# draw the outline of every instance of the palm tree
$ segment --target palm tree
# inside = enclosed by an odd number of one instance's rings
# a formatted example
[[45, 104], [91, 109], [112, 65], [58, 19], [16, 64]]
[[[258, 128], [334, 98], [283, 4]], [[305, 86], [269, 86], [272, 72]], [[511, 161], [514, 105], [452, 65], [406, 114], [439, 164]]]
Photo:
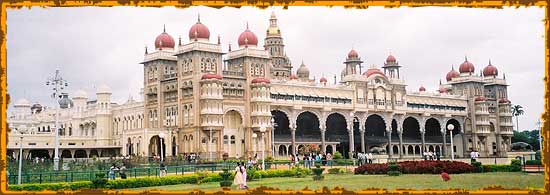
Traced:
[[513, 105], [511, 109], [512, 113], [512, 115], [516, 117], [516, 121], [517, 129], [515, 130], [519, 131], [518, 115], [519, 116], [524, 114], [524, 112], [523, 107], [520, 105]]

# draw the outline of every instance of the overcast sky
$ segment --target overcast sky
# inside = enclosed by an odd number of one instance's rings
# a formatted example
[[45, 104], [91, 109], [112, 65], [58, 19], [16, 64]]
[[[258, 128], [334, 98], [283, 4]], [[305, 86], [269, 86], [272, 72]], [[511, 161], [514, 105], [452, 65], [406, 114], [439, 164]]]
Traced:
[[520, 129], [534, 129], [543, 110], [544, 42], [544, 9], [535, 7], [515, 9], [511, 8], [499, 9], [449, 8], [436, 7], [408, 8], [404, 7], [389, 9], [374, 7], [362, 10], [337, 7], [290, 7], [286, 11], [279, 7], [262, 10], [253, 7], [216, 9], [204, 7], [177, 9], [172, 7], [160, 8], [121, 7], [107, 8], [92, 7], [70, 8], [35, 8], [29, 9], [7, 10], [8, 93], [12, 96], [12, 103], [23, 97], [34, 103], [48, 104], [50, 89], [44, 85], [47, 78], [53, 76], [56, 68], [60, 69], [63, 76], [70, 84], [68, 92], [73, 93], [78, 89], [86, 90], [90, 98], [95, 98], [95, 87], [105, 83], [113, 89], [113, 101], [124, 103], [130, 95], [136, 97], [143, 84], [142, 62], [145, 44], [154, 49], [154, 38], [163, 31], [163, 24], [176, 41], [180, 35], [184, 43], [188, 42], [188, 30], [196, 21], [200, 12], [201, 22], [209, 27], [212, 43], [220, 36], [225, 51], [229, 42], [236, 46], [237, 39], [248, 23], [251, 30], [256, 33], [262, 46], [271, 12], [275, 11], [284, 40], [286, 51], [296, 69], [302, 60], [310, 68], [312, 77], [320, 78], [324, 74], [332, 83], [334, 74], [339, 74], [344, 66], [342, 62], [351, 48], [355, 48], [364, 62], [364, 68], [374, 64], [380, 67], [390, 51], [402, 65], [401, 73], [406, 81], [408, 90], [416, 90], [423, 84], [430, 92], [438, 89], [439, 80], [445, 81], [444, 77], [453, 64], [456, 70], [466, 54], [470, 62], [474, 63], [477, 73], [487, 65], [489, 60], [498, 68], [500, 76], [505, 73], [509, 88], [509, 100], [524, 107], [525, 115], [520, 117]]

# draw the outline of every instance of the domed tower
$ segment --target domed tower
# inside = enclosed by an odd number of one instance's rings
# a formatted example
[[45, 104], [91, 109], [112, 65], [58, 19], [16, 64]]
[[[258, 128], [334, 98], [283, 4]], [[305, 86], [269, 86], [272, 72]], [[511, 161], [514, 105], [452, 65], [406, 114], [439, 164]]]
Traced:
[[498, 110], [499, 130], [498, 132], [500, 136], [497, 136], [497, 150], [500, 156], [505, 156], [506, 152], [510, 150], [511, 140], [512, 135], [513, 137], [513, 124], [512, 119], [513, 116], [511, 112], [511, 101], [506, 98], [500, 98], [497, 102], [498, 106]]
[[[202, 130], [201, 137], [209, 141], [206, 141], [206, 147], [204, 144], [201, 151], [206, 154], [214, 153], [222, 149], [221, 137], [223, 126], [223, 89], [222, 76], [218, 74], [206, 73], [201, 77], [200, 84], [200, 121], [199, 123]], [[216, 159], [217, 158], [221, 157], [221, 153], [217, 153]]]
[[348, 54], [345, 62], [344, 63], [346, 66], [345, 71], [345, 75], [344, 77], [348, 75], [359, 75], [361, 70], [358, 70], [358, 68], [360, 69], [362, 61], [358, 54], [356, 50], [352, 49]]
[[285, 53], [283, 40], [280, 29], [277, 24], [277, 20], [276, 16], [273, 11], [269, 20], [270, 24], [266, 32], [266, 37], [264, 41], [264, 47], [269, 53], [271, 57], [273, 68], [271, 74], [274, 78], [281, 79], [286, 79], [290, 77], [291, 73], [292, 67], [288, 58]]
[[242, 84], [242, 97], [244, 101], [243, 118], [244, 134], [244, 142], [246, 154], [245, 155], [253, 156], [253, 144], [252, 133], [259, 131], [258, 125], [254, 123], [257, 120], [252, 115], [254, 107], [257, 104], [252, 100], [258, 94], [254, 94], [256, 83], [252, 83], [261, 80], [271, 80], [271, 69], [272, 65], [271, 58], [268, 51], [263, 48], [258, 48], [258, 40], [254, 32], [252, 32], [247, 24], [245, 29], [238, 37], [238, 41], [239, 49], [228, 52], [226, 59], [227, 69], [238, 74], [228, 75], [232, 77], [232, 79]]
[[[113, 133], [111, 118], [112, 117], [111, 98], [112, 93], [110, 87], [103, 84], [97, 88], [96, 94], [97, 98], [96, 107], [96, 127], [92, 127], [92, 132], [96, 132], [94, 137], [103, 138], [112, 138]], [[109, 140], [99, 140], [97, 145], [112, 145]]]
[[302, 62], [299, 68], [298, 69], [296, 74], [299, 80], [302, 81], [309, 81], [310, 79], [309, 77], [310, 73], [309, 69], [306, 66], [303, 61]]
[[400, 74], [399, 70], [401, 66], [400, 66], [398, 61], [396, 59], [391, 53], [386, 59], [386, 60], [383, 67], [384, 71], [385, 74], [391, 79], [400, 79]]
[[159, 120], [158, 116], [164, 116], [159, 114], [163, 108], [163, 100], [167, 95], [172, 96], [177, 93], [177, 91], [171, 90], [161, 90], [168, 86], [174, 86], [177, 84], [176, 80], [178, 73], [177, 60], [175, 48], [175, 42], [172, 36], [166, 32], [166, 28], [164, 27], [161, 33], [155, 38], [154, 42], [155, 50], [150, 52], [145, 47], [144, 61], [142, 62], [144, 69], [144, 97], [145, 111], [147, 120], [144, 120], [144, 127], [149, 128], [158, 128], [161, 124], [162, 119]]

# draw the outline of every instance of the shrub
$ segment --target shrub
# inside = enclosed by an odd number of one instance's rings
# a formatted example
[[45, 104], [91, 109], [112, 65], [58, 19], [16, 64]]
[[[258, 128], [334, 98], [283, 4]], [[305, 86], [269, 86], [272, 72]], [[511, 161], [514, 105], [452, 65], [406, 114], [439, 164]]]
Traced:
[[[405, 161], [397, 163], [399, 167], [398, 171], [402, 172], [404, 174], [440, 174], [441, 172], [445, 172], [453, 174], [460, 173], [470, 173], [475, 171], [475, 169], [472, 165], [465, 163], [457, 161]], [[376, 163], [374, 164], [366, 164], [359, 167], [354, 170], [354, 174], [387, 174], [389, 170], [388, 164], [384, 163]]]
[[222, 181], [220, 181], [220, 187], [230, 187], [232, 185], [232, 181], [230, 180], [231, 172], [230, 174], [229, 169], [225, 168], [224, 168], [222, 173], [220, 173], [218, 174], [222, 177]]
[[475, 168], [475, 172], [483, 172], [483, 167], [481, 162], [472, 162], [472, 166], [476, 167]]
[[78, 181], [80, 182], [62, 183], [49, 183], [37, 184], [39, 183], [32, 184], [12, 185], [8, 185], [8, 190], [13, 191], [37, 191], [52, 190], [50, 191], [69, 190], [88, 189], [92, 188], [92, 182], [90, 181]]
[[515, 159], [511, 161], [512, 172], [513, 171], [521, 171], [522, 169], [522, 165], [521, 160], [517, 160]]
[[316, 181], [323, 180], [324, 178], [324, 176], [322, 174], [325, 169], [324, 168], [320, 168], [320, 165], [316, 165], [316, 168], [312, 168], [312, 172], [314, 173], [313, 180]]
[[96, 173], [95, 177], [96, 178], [91, 181], [92, 183], [92, 187], [95, 188], [104, 188], [108, 181], [105, 177], [105, 173]]
[[525, 163], [527, 165], [542, 165], [542, 164], [541, 160], [526, 160]]
[[388, 164], [388, 172], [387, 172], [389, 176], [398, 176], [402, 173], [399, 170], [399, 165], [396, 163], [394, 162], [392, 162]]
[[343, 158], [342, 154], [338, 151], [336, 151], [335, 153], [334, 151], [333, 159], [342, 159]]
[[330, 168], [332, 169], [328, 169], [328, 173], [331, 174], [338, 174], [343, 173], [343, 170], [339, 168]]

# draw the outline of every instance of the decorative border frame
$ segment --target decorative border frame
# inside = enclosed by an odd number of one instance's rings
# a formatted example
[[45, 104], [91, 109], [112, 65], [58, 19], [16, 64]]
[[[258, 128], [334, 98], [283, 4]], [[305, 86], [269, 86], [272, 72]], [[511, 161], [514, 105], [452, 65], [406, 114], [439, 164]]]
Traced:
[[201, 5], [215, 8], [230, 7], [255, 6], [264, 9], [270, 6], [283, 6], [286, 10], [287, 6], [342, 6], [346, 8], [354, 8], [365, 9], [371, 6], [382, 6], [389, 8], [404, 6], [412, 7], [429, 6], [450, 6], [459, 7], [492, 8], [500, 9], [506, 6], [536, 6], [545, 8], [545, 54], [545, 91], [544, 95], [545, 101], [544, 108], [545, 112], [541, 116], [542, 122], [542, 135], [544, 140], [550, 139], [550, 93], [549, 34], [549, 16], [550, 10], [548, 1], [540, 0], [519, 0], [513, 1], [509, 0], [493, 1], [480, 0], [476, 1], [468, 0], [453, 1], [447, 0], [353, 0], [339, 0], [335, 1], [321, 0], [305, 0], [301, 1], [287, 0], [226, 0], [222, 1], [164, 0], [149, 1], [141, 0], [91, 0], [85, 1], [63, 0], [12, 0], [8, 2], [2, 1], [0, 16], [1, 27], [0, 34], [1, 41], [0, 70], [0, 90], [1, 94], [0, 103], [1, 120], [0, 143], [0, 194], [34, 194], [45, 195], [82, 193], [87, 194], [112, 194], [116, 193], [131, 194], [148, 194], [173, 195], [185, 193], [198, 195], [231, 194], [240, 195], [251, 194], [332, 194], [349, 195], [356, 194], [360, 195], [367, 194], [544, 194], [550, 192], [550, 166], [550, 142], [544, 142], [542, 149], [542, 161], [545, 173], [545, 183], [544, 192], [536, 191], [530, 191], [526, 189], [507, 189], [499, 186], [486, 188], [474, 191], [458, 189], [437, 190], [427, 189], [422, 190], [398, 189], [391, 191], [373, 188], [359, 191], [350, 191], [340, 188], [329, 189], [325, 188], [314, 191], [306, 188], [298, 191], [282, 191], [277, 189], [262, 187], [245, 191], [193, 191], [170, 192], [166, 191], [152, 191], [104, 190], [91, 190], [56, 192], [52, 191], [34, 192], [25, 192], [7, 191], [6, 161], [7, 141], [7, 109], [10, 99], [6, 89], [7, 85], [6, 20], [6, 10], [37, 6], [42, 7], [67, 7], [90, 6], [110, 7], [115, 6], [128, 6], [151, 7], [173, 6], [179, 8]]

